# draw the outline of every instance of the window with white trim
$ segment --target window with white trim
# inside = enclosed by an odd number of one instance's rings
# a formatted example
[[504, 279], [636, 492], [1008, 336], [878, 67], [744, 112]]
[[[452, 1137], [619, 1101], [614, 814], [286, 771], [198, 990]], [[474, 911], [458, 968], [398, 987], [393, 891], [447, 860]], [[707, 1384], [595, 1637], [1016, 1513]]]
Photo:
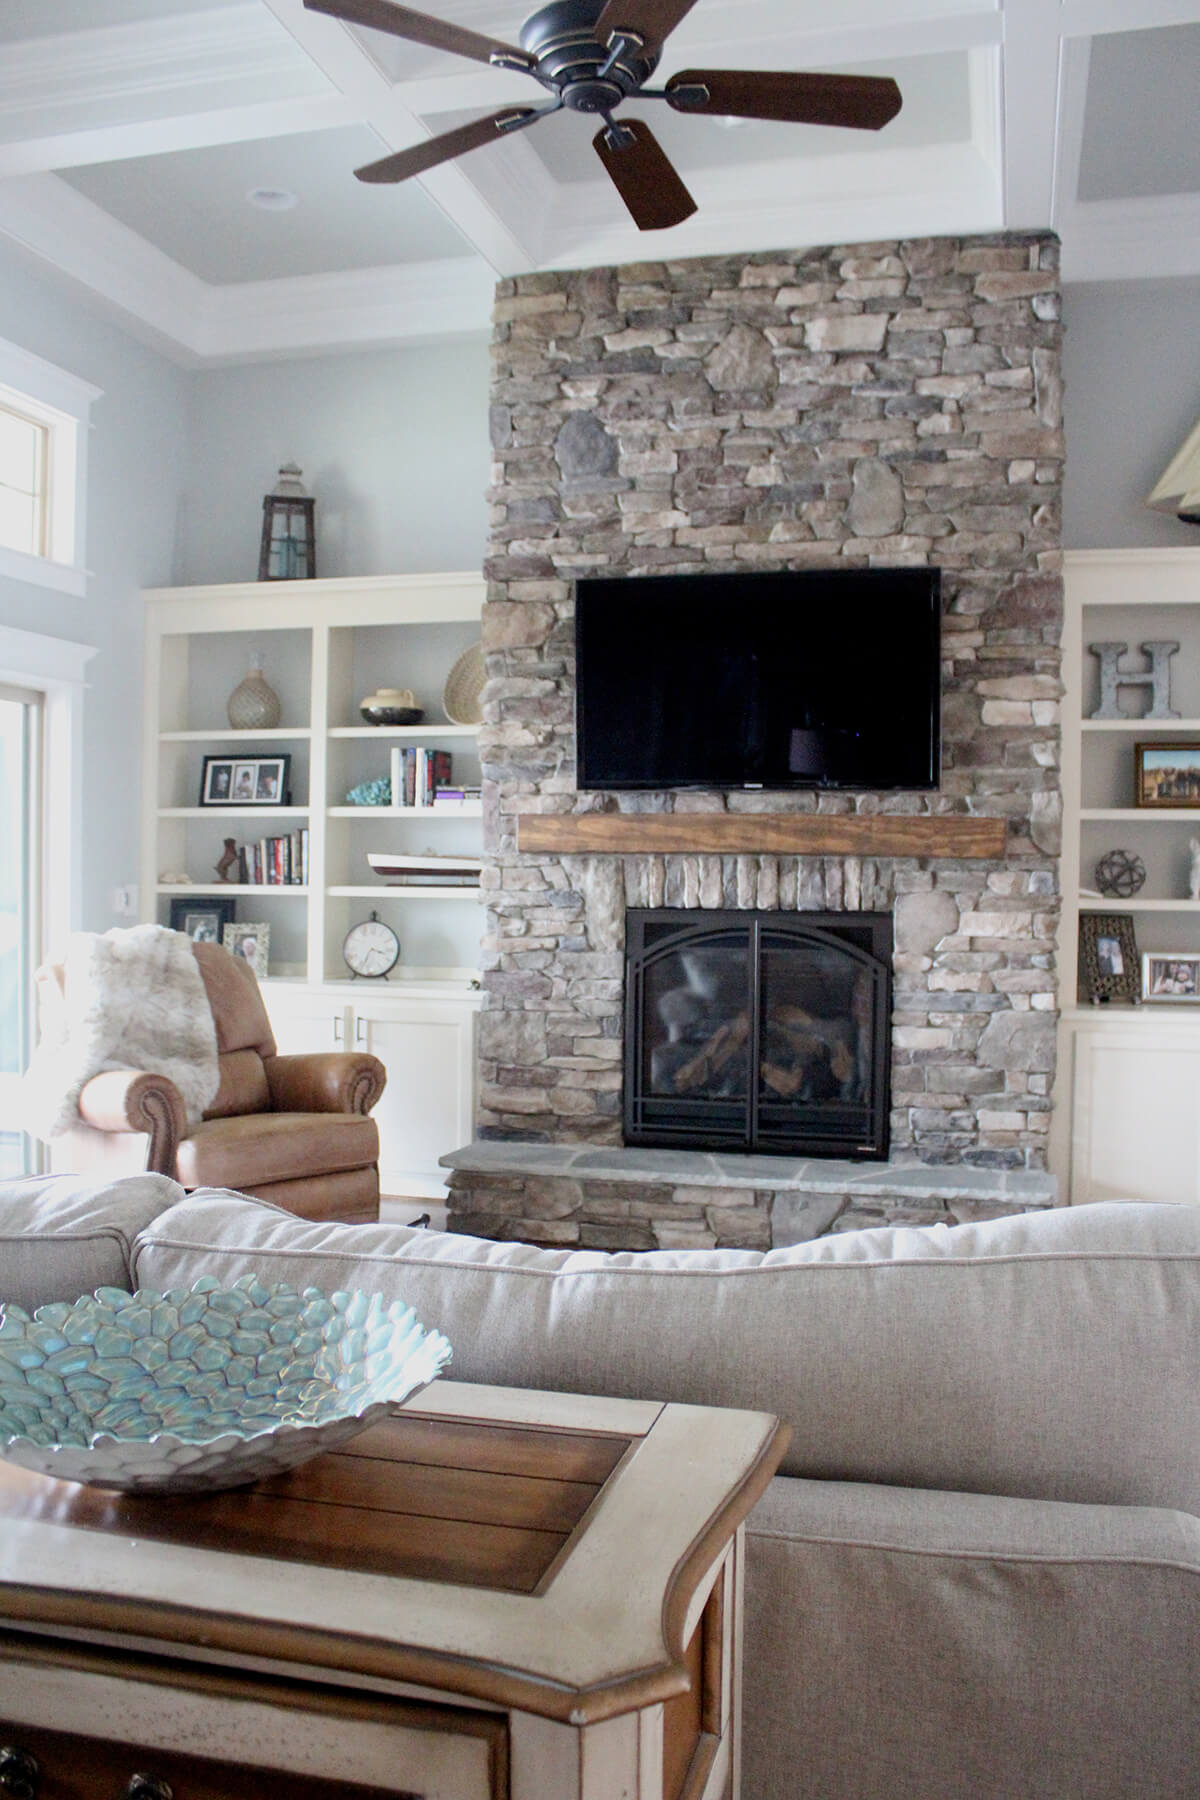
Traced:
[[27, 1065], [35, 1034], [33, 969], [40, 958], [63, 955], [70, 932], [80, 928], [82, 915], [83, 711], [87, 666], [96, 651], [89, 645], [0, 625], [0, 1178], [36, 1170], [44, 1155], [38, 1144], [24, 1132], [20, 1073]]
[[0, 339], [0, 575], [78, 595], [86, 592], [85, 548], [87, 444], [91, 405], [102, 391], [13, 344]]

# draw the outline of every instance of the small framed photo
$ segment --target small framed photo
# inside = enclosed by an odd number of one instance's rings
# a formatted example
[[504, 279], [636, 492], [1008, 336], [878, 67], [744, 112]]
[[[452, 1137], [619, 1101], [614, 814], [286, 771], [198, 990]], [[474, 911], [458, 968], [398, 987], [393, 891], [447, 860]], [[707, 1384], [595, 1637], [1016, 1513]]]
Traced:
[[1082, 987], [1088, 999], [1094, 1004], [1115, 1002], [1137, 1005], [1141, 997], [1139, 966], [1132, 915], [1087, 912], [1080, 915], [1079, 950]]
[[270, 924], [263, 922], [226, 923], [223, 930], [222, 944], [234, 955], [241, 957], [251, 964], [257, 977], [264, 978], [268, 975]]
[[1157, 952], [1142, 954], [1142, 998], [1147, 1001], [1158, 1001], [1200, 1003], [1200, 954], [1185, 952]]
[[234, 899], [211, 896], [171, 897], [169, 929], [184, 933], [195, 941], [222, 944], [224, 928], [233, 921], [236, 903]]
[[289, 802], [290, 753], [256, 757], [204, 756], [200, 800], [201, 806], [284, 806]]
[[1200, 739], [1172, 743], [1142, 742], [1135, 743], [1135, 796], [1137, 806], [1148, 808], [1200, 808]]

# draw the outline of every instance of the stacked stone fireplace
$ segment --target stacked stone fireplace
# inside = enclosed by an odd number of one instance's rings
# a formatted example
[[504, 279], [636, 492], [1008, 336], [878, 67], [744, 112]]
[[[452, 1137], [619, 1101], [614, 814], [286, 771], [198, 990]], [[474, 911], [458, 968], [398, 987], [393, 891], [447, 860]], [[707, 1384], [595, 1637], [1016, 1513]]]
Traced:
[[[908, 1183], [937, 1168], [970, 1182], [1044, 1171], [1054, 1069], [1059, 827], [1060, 500], [1063, 446], [1057, 241], [1043, 234], [871, 244], [519, 277], [499, 285], [494, 335], [492, 528], [483, 634], [488, 670], [483, 738], [487, 913], [480, 1036], [478, 1140], [509, 1156], [505, 1169], [459, 1169], [451, 1179], [451, 1219], [466, 1229], [576, 1243], [646, 1242], [648, 1174], [592, 1197], [582, 1170], [562, 1190], [538, 1173], [549, 1147], [611, 1160], [625, 1138], [624, 990], [627, 911], [886, 914], [894, 936], [889, 1051], [891, 1164]], [[580, 793], [575, 784], [573, 583], [578, 576], [933, 564], [943, 571], [943, 774], [937, 793]], [[521, 848], [522, 821], [599, 814], [690, 820], [691, 849], [589, 854], [585, 839], [552, 853]], [[730, 855], [704, 837], [706, 819], [806, 814], [857, 825], [852, 852], [780, 855], [763, 843]], [[877, 853], [871, 832], [898, 816], [1002, 820], [1004, 850], [987, 858]], [[650, 1241], [761, 1242], [761, 1229], [739, 1236], [728, 1186], [674, 1214], [684, 1232], [650, 1232]], [[914, 1216], [903, 1196], [879, 1216]]]

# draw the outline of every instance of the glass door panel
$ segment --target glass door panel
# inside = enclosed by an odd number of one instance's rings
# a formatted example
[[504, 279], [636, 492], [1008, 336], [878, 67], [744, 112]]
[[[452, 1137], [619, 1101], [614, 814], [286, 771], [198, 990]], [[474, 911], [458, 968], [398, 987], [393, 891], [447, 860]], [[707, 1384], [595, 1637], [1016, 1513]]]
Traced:
[[33, 972], [41, 953], [39, 876], [40, 864], [42, 698], [37, 692], [0, 686], [0, 1177], [10, 1178], [35, 1171], [39, 1160], [38, 1143], [22, 1131], [19, 1083], [34, 1043]]

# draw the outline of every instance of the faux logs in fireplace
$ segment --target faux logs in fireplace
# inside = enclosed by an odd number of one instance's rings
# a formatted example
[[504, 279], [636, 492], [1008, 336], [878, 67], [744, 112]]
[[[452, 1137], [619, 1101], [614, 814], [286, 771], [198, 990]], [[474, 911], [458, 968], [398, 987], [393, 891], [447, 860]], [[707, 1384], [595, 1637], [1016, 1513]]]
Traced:
[[719, 1148], [847, 1158], [886, 1159], [889, 1143], [892, 921], [886, 913], [775, 913], [632, 909], [627, 915], [624, 1127], [626, 1143], [662, 1147]]

